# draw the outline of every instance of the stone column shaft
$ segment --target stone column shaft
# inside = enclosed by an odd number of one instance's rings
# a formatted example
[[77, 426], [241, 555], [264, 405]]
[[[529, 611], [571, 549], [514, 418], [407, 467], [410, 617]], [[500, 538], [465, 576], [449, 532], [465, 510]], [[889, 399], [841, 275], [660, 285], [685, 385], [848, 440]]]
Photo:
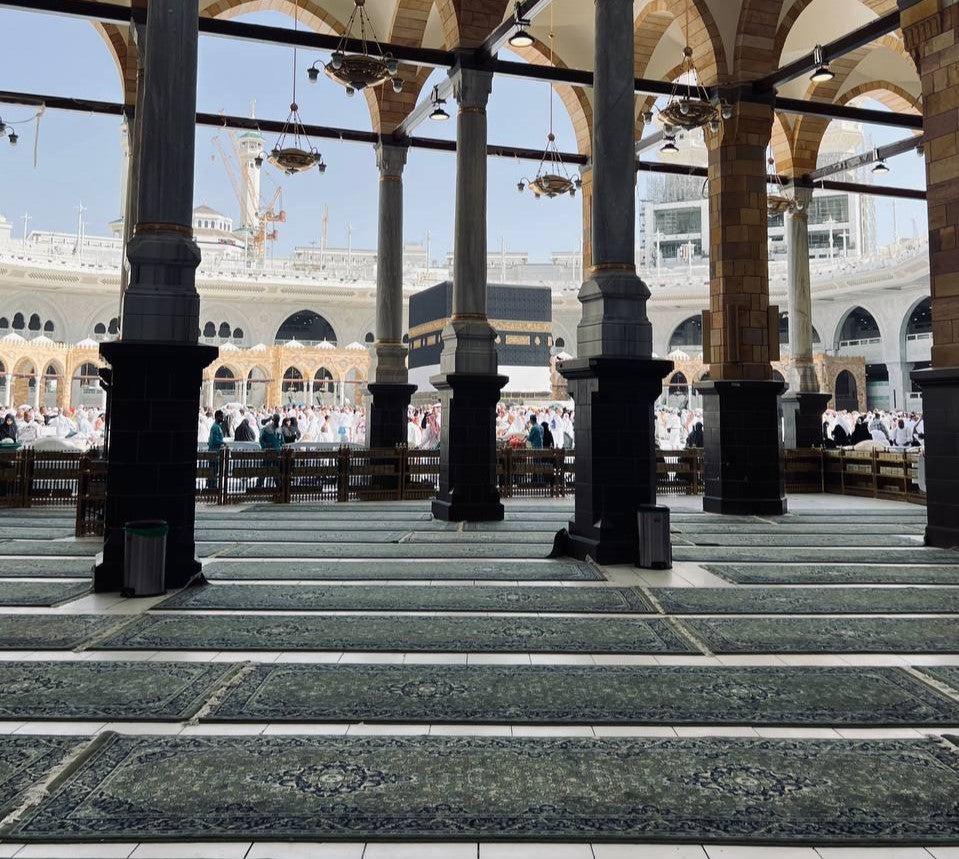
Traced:
[[135, 135], [137, 178], [131, 185], [136, 194], [136, 224], [126, 249], [130, 265], [130, 284], [124, 295], [121, 340], [196, 344], [199, 315], [199, 298], [195, 286], [195, 270], [201, 257], [192, 236], [197, 61], [198, 13], [194, 3], [163, 1], [149, 4], [145, 39], [139, 38], [142, 61]]
[[812, 189], [794, 188], [794, 196], [797, 206], [786, 214], [788, 282], [788, 321], [790, 350], [798, 382], [797, 393], [819, 392], [819, 384], [813, 364], [813, 337], [811, 283], [809, 257], [808, 208], [812, 198]]
[[367, 425], [367, 445], [372, 448], [391, 448], [406, 442], [408, 406], [415, 387], [408, 384], [407, 349], [402, 342], [403, 316], [403, 211], [404, 207], [403, 174], [409, 147], [380, 141], [376, 149], [377, 163], [380, 175], [375, 347], [375, 364], [372, 383], [367, 387], [371, 395]]
[[457, 162], [452, 317], [444, 329], [439, 375], [432, 378], [442, 403], [439, 491], [432, 507], [434, 516], [445, 521], [501, 521], [504, 513], [499, 497], [496, 475], [495, 407], [506, 378], [497, 374], [496, 335], [486, 316], [487, 290], [487, 128], [486, 107], [492, 86], [492, 75], [488, 70], [465, 67], [462, 60], [450, 74], [459, 108], [457, 123]]

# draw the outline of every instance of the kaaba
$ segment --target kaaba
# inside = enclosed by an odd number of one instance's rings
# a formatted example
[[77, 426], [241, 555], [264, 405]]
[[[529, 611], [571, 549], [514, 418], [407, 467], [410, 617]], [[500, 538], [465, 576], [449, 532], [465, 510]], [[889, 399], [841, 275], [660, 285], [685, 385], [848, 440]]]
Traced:
[[[503, 393], [548, 396], [551, 390], [549, 361], [552, 344], [552, 295], [549, 287], [538, 286], [489, 284], [487, 292], [487, 315], [497, 335], [496, 345], [500, 374], [510, 377]], [[443, 348], [442, 331], [451, 317], [453, 285], [451, 281], [445, 281], [411, 296], [409, 300], [409, 379], [421, 393], [435, 390], [429, 380], [439, 372], [440, 356]]]

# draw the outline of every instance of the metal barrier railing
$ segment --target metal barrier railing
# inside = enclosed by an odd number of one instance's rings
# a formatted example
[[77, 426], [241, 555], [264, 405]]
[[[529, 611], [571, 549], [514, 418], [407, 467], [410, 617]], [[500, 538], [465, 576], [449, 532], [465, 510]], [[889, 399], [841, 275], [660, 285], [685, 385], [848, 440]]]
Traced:
[[[201, 503], [225, 506], [261, 502], [284, 504], [365, 501], [425, 500], [436, 496], [439, 487], [440, 455], [439, 450], [411, 450], [402, 445], [394, 449], [332, 448], [315, 450], [288, 448], [277, 451], [225, 449], [197, 454], [196, 499]], [[0, 452], [0, 507], [76, 506], [76, 535], [102, 535], [108, 466], [96, 450], [85, 453], [35, 451], [27, 448]], [[788, 450], [785, 454], [786, 491], [790, 493], [822, 492], [926, 503], [918, 487], [918, 451]], [[497, 480], [502, 498], [563, 498], [575, 493], [575, 451], [567, 450], [501, 449], [497, 453]], [[657, 492], [659, 496], [700, 495], [704, 488], [704, 453], [701, 448], [657, 453]]]

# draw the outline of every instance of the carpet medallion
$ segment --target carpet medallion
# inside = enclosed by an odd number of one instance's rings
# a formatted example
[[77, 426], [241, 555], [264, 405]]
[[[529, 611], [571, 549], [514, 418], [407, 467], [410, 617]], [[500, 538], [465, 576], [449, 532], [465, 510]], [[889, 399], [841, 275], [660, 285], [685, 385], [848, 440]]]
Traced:
[[826, 725], [878, 726], [883, 725], [959, 725], [959, 702], [952, 701], [899, 668], [702, 667], [333, 665], [259, 664], [230, 690], [204, 721], [411, 722], [594, 724]]
[[12, 839], [80, 840], [309, 839], [438, 839], [635, 840], [805, 842], [846, 844], [895, 843], [959, 843], [959, 753], [944, 741], [922, 740], [618, 739], [534, 739], [463, 737], [141, 737], [112, 735], [107, 737], [57, 789], [7, 834]]
[[820, 588], [810, 587], [686, 587], [682, 588], [654, 588], [650, 591], [669, 614], [844, 614], [947, 614], [959, 612], [959, 588], [920, 588], [898, 587], [893, 588], [847, 587]]
[[681, 622], [689, 628], [715, 653], [959, 653], [959, 618], [824, 618], [810, 617], [806, 618], [743, 618], [689, 619]]
[[89, 581], [74, 583], [20, 581], [1, 581], [0, 586], [0, 606], [29, 606], [46, 607], [55, 606], [77, 598], [90, 592], [91, 586]]
[[221, 650], [307, 651], [434, 652], [639, 653], [681, 654], [699, 652], [666, 619], [535, 617], [410, 616], [202, 615], [154, 615], [144, 616], [98, 645], [96, 649]]
[[0, 816], [15, 807], [23, 792], [33, 785], [42, 781], [46, 773], [56, 766], [78, 742], [77, 737], [0, 735]]
[[0, 650], [56, 650], [73, 649], [97, 633], [107, 630], [119, 620], [117, 616], [60, 614], [0, 614]]
[[186, 662], [0, 662], [0, 719], [144, 719], [152, 721], [181, 721], [192, 717], [222, 681], [235, 669], [233, 665]]
[[650, 613], [657, 612], [637, 588], [592, 587], [508, 586], [446, 586], [330, 585], [273, 585], [216, 583], [180, 591], [155, 606], [154, 610], [331, 611], [416, 611]]
[[298, 560], [266, 561], [215, 561], [205, 565], [203, 571], [207, 578], [215, 580], [265, 580], [269, 579], [334, 580], [449, 580], [594, 581], [603, 581], [602, 575], [592, 565], [563, 561], [462, 561], [456, 564], [445, 561], [421, 561], [409, 562], [385, 561], [346, 561]]
[[705, 565], [706, 570], [728, 581], [738, 584], [768, 584], [772, 585], [803, 584], [959, 584], [959, 565], [919, 565], [915, 566], [848, 564], [746, 564], [742, 565], [726, 564]]

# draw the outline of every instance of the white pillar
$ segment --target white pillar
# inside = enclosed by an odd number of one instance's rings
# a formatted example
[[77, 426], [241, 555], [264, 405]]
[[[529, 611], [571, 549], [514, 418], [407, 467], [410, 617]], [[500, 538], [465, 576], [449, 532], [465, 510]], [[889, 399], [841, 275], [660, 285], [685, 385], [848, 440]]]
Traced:
[[793, 194], [797, 205], [786, 214], [786, 231], [788, 278], [788, 319], [790, 352], [793, 360], [793, 378], [798, 393], [819, 392], [819, 384], [813, 362], [812, 308], [808, 228], [808, 212], [813, 190], [796, 187]]

